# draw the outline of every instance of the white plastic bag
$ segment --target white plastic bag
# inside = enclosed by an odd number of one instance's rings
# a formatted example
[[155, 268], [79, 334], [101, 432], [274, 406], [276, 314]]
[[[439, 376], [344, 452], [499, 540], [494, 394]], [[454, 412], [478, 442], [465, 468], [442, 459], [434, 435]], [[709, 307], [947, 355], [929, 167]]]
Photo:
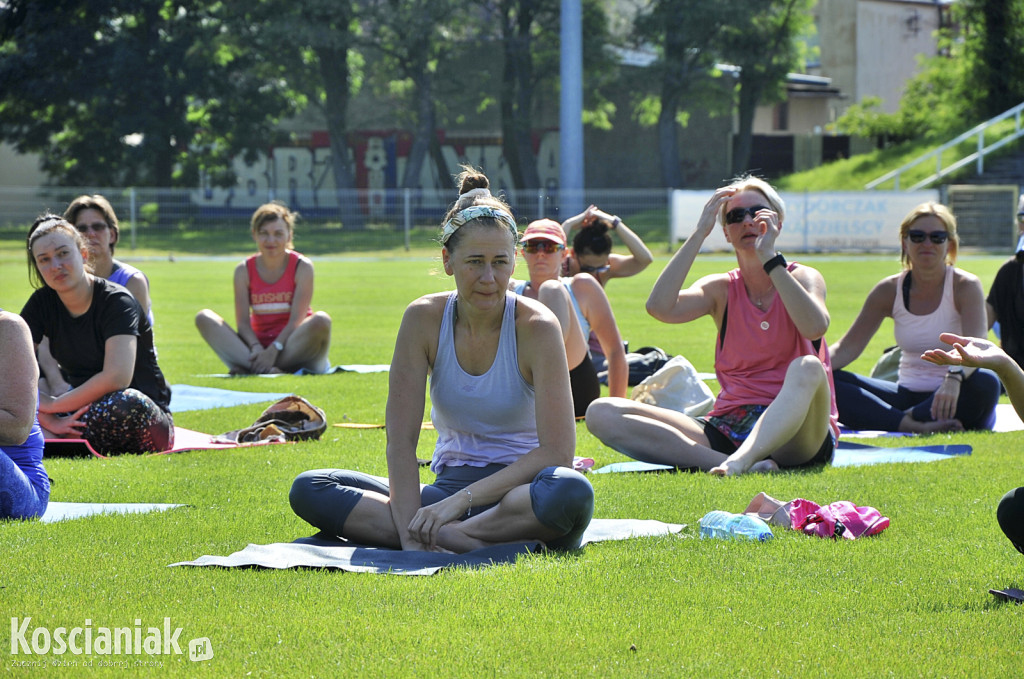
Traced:
[[682, 412], [693, 417], [697, 417], [710, 412], [714, 404], [715, 398], [710, 388], [700, 379], [694, 366], [683, 356], [676, 355], [654, 374], [645, 379], [633, 389], [632, 399], [641, 402]]

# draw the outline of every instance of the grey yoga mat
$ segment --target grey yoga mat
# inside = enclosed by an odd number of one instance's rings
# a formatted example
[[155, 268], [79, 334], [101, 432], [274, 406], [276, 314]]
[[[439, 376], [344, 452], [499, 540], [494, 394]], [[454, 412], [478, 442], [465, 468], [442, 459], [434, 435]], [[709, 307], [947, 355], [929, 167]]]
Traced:
[[[489, 547], [459, 555], [397, 550], [358, 546], [335, 541], [312, 538], [304, 538], [294, 542], [263, 545], [250, 544], [242, 550], [227, 556], [203, 556], [195, 560], [170, 564], [176, 566], [260, 567], [277, 569], [300, 568], [328, 568], [346, 571], [404, 575], [432, 575], [443, 569], [459, 566], [477, 568], [500, 563], [512, 563], [521, 555], [541, 550], [538, 542], [527, 542]], [[592, 542], [677, 533], [686, 527], [682, 524], [670, 524], [652, 520], [618, 519], [593, 519], [583, 537], [582, 545]]]

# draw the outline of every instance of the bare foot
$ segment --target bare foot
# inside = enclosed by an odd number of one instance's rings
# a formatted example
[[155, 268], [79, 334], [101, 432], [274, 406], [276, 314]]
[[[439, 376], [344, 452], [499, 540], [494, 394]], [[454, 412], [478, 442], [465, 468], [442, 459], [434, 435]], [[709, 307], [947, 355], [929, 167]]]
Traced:
[[778, 470], [778, 466], [773, 460], [767, 459], [759, 461], [745, 469], [744, 464], [730, 458], [721, 464], [709, 470], [709, 474], [720, 476], [728, 476], [739, 475], [745, 473], [770, 473]]
[[960, 421], [956, 419], [939, 420], [924, 422], [918, 421], [907, 415], [901, 423], [900, 430], [906, 432], [928, 434], [932, 433], [951, 432], [957, 432], [964, 431], [964, 427]]

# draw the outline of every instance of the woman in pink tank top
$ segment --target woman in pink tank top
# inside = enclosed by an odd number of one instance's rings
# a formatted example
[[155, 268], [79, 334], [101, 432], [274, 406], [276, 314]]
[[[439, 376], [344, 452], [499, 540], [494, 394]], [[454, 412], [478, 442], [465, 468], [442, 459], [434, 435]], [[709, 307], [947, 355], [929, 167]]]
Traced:
[[[959, 365], [948, 368], [925, 361], [921, 354], [937, 345], [941, 332], [983, 338], [987, 333], [986, 307], [983, 288], [977, 276], [954, 267], [959, 245], [955, 217], [945, 205], [929, 202], [916, 206], [900, 224], [903, 272], [887, 277], [875, 285], [850, 329], [831, 348], [840, 419], [849, 428], [922, 433], [992, 428], [1000, 390], [998, 377], [991, 370]], [[886, 317], [893, 318], [895, 338], [901, 350], [898, 383], [841, 370], [859, 357]]]
[[313, 265], [309, 259], [291, 249], [295, 215], [283, 203], [271, 202], [258, 207], [251, 220], [251, 231], [259, 252], [237, 265], [234, 274], [234, 300], [237, 331], [231, 328], [220, 315], [209, 309], [201, 310], [196, 317], [196, 325], [203, 337], [233, 374], [254, 374], [292, 372], [302, 369], [308, 372], [325, 373], [330, 367], [329, 354], [331, 317], [323, 311], [314, 313], [310, 307], [313, 291]]
[[[685, 323], [710, 315], [718, 327], [715, 367], [721, 390], [709, 417], [697, 419], [680, 412], [621, 398], [602, 398], [593, 402], [587, 412], [587, 428], [606, 444], [638, 460], [729, 475], [830, 462], [839, 431], [827, 352], [823, 339], [829, 324], [823, 276], [813, 268], [788, 263], [774, 248], [786, 211], [777, 191], [763, 180], [747, 176], [717, 190], [706, 204], [696, 228], [659, 277], [647, 302], [647, 312], [666, 323]], [[736, 252], [738, 269], [705, 277], [683, 287], [701, 247], [719, 220]]]

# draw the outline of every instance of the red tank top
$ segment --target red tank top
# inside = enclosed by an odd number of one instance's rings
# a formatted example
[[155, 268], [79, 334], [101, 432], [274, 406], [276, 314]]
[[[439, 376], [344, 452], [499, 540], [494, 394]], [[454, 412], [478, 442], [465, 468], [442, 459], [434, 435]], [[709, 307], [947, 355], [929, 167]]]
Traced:
[[[249, 284], [250, 324], [262, 345], [267, 346], [274, 340], [288, 322], [291, 312], [291, 306], [295, 290], [295, 276], [300, 254], [290, 250], [284, 274], [274, 284], [268, 284], [260, 277], [256, 263], [257, 254], [246, 259]], [[306, 316], [312, 315], [312, 309], [307, 307]]]

